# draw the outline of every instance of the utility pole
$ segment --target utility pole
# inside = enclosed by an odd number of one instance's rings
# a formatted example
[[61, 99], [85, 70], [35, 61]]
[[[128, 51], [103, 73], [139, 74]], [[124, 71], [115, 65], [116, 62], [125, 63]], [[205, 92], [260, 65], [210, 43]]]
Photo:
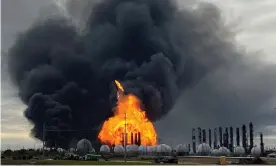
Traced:
[[124, 119], [125, 117], [124, 121], [125, 119], [124, 133], [124, 159], [126, 163], [126, 110], [125, 112], [125, 113]]

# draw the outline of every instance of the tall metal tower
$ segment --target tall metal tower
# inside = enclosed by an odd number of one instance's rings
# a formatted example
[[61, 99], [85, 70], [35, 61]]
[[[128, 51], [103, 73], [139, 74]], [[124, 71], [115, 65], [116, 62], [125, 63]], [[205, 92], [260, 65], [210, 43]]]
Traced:
[[247, 153], [248, 153], [247, 148], [247, 136], [246, 125], [243, 125], [242, 128], [242, 145], [246, 152]]
[[223, 140], [222, 127], [219, 127], [219, 135], [220, 147], [224, 146], [223, 145]]
[[253, 148], [254, 144], [254, 137], [253, 124], [254, 123], [250, 122], [249, 127], [249, 132], [250, 146], [250, 150], [249, 148], [250, 152], [252, 148]]
[[203, 143], [206, 143], [206, 130], [204, 128], [202, 131], [203, 139]]
[[215, 128], [214, 131], [214, 149], [217, 149], [217, 128]]
[[240, 131], [238, 127], [236, 129], [236, 145], [239, 146], [240, 146]]
[[210, 128], [209, 131], [209, 136], [208, 134], [209, 138], [208, 141], [209, 139], [209, 146], [212, 147], [212, 139], [211, 141], [212, 137], [211, 133], [212, 134], [211, 129]]
[[264, 153], [264, 146], [263, 137], [263, 133], [260, 133], [260, 142], [261, 154], [263, 157]]
[[233, 152], [233, 148], [234, 144], [233, 146], [234, 143], [233, 138], [234, 140], [233, 135], [233, 127], [230, 127], [230, 145], [229, 146], [230, 152]]
[[192, 132], [192, 142], [193, 144], [192, 145], [193, 153], [196, 153], [196, 131], [193, 127]]
[[199, 126], [198, 131], [198, 140], [200, 145], [202, 142], [202, 134], [201, 136], [202, 132], [201, 134], [201, 128]]

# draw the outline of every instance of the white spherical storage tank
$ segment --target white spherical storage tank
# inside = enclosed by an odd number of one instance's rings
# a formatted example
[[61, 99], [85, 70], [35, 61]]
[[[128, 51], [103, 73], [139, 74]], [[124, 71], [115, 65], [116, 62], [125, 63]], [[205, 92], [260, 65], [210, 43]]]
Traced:
[[139, 154], [142, 155], [146, 155], [147, 149], [147, 147], [143, 145], [140, 145], [138, 149]]
[[219, 150], [219, 155], [222, 156], [228, 156], [229, 154], [229, 150], [225, 147], [220, 147]]
[[127, 153], [132, 154], [137, 153], [138, 152], [138, 148], [140, 148], [136, 145], [127, 145], [126, 148]]
[[251, 151], [251, 155], [254, 157], [260, 157], [261, 155], [261, 148], [260, 147], [256, 147], [256, 146], [252, 148]]
[[187, 145], [183, 144], [178, 144], [180, 145], [177, 145], [175, 150], [176, 150], [177, 155], [188, 155], [189, 153], [189, 147]]
[[211, 151], [211, 155], [214, 156], [219, 156], [219, 150], [218, 149], [214, 149]]
[[157, 146], [156, 149], [156, 153], [160, 155], [166, 155], [170, 154], [172, 150], [171, 147], [165, 144], [161, 144]]
[[100, 148], [100, 152], [103, 153], [110, 153], [110, 147], [107, 145], [102, 145]]
[[95, 152], [95, 150], [92, 146], [91, 142], [90, 141], [86, 139], [84, 139], [80, 140], [77, 144], [77, 148], [78, 152], [82, 154], [82, 155], [85, 154], [89, 153], [90, 152]]
[[120, 154], [120, 155], [124, 153], [124, 147], [121, 145], [116, 145], [114, 148], [114, 153], [116, 154]]
[[211, 154], [211, 146], [210, 148], [209, 144], [205, 143], [203, 143], [199, 145], [197, 149], [197, 154], [202, 156], [206, 156]]
[[239, 146], [238, 146], [234, 148], [234, 155], [240, 157], [245, 155], [245, 149], [243, 147]]

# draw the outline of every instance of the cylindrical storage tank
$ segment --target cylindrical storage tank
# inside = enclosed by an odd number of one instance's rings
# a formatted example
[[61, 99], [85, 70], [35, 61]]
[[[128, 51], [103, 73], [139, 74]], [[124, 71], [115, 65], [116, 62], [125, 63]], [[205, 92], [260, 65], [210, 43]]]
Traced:
[[147, 147], [143, 145], [140, 145], [138, 149], [139, 154], [142, 155], [146, 155], [147, 149]]
[[124, 153], [124, 147], [121, 145], [116, 145], [114, 148], [114, 153], [117, 155], [123, 155]]
[[256, 147], [256, 146], [252, 148], [251, 151], [251, 156], [256, 157], [260, 157], [261, 155], [261, 148], [260, 147]]
[[205, 143], [203, 143], [199, 145], [197, 149], [197, 154], [201, 156], [206, 156], [211, 154], [211, 146], [210, 148], [209, 144]]
[[225, 147], [220, 147], [219, 150], [219, 155], [222, 156], [228, 156], [229, 154], [229, 150]]
[[211, 155], [214, 156], [219, 156], [219, 150], [218, 149], [214, 149], [211, 151]]
[[245, 155], [245, 149], [243, 147], [239, 146], [238, 146], [234, 148], [234, 156], [241, 157]]
[[77, 151], [82, 155], [84, 155], [91, 152], [95, 152], [94, 148], [93, 148], [91, 143], [90, 141], [86, 139], [84, 139], [80, 140], [77, 144]]
[[176, 149], [176, 153], [178, 156], [182, 156], [190, 154], [189, 153], [189, 147], [187, 145], [183, 144], [179, 144], [178, 146], [177, 144], [175, 151]]
[[110, 153], [110, 147], [107, 145], [102, 145], [100, 148], [100, 153]]

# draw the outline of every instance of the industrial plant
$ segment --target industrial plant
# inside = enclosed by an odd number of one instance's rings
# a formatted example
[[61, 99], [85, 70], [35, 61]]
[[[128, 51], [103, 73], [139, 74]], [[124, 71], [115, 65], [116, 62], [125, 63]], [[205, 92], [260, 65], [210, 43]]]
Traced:
[[[257, 147], [254, 143], [254, 133], [253, 122], [249, 123], [249, 138], [247, 132], [247, 127], [245, 124], [240, 127], [237, 127], [235, 136], [236, 140], [234, 144], [234, 131], [233, 127], [224, 127], [226, 128], [219, 127], [219, 138], [217, 138], [217, 128], [213, 128], [213, 137], [212, 136], [212, 129], [207, 130], [209, 131], [208, 144], [206, 138], [207, 138], [206, 134], [205, 129], [198, 128], [197, 137], [198, 138], [196, 141], [196, 132], [195, 127], [192, 131], [192, 152], [190, 152], [194, 154], [207, 155], [213, 154], [214, 155], [238, 156], [242, 156], [255, 155], [264, 156], [264, 148], [263, 135], [264, 134], [260, 133], [260, 145], [258, 146]], [[240, 139], [240, 128], [242, 133], [242, 138]], [[213, 141], [212, 143], [212, 137]], [[241, 143], [240, 142], [242, 139]], [[218, 153], [215, 152], [220, 152]]]

